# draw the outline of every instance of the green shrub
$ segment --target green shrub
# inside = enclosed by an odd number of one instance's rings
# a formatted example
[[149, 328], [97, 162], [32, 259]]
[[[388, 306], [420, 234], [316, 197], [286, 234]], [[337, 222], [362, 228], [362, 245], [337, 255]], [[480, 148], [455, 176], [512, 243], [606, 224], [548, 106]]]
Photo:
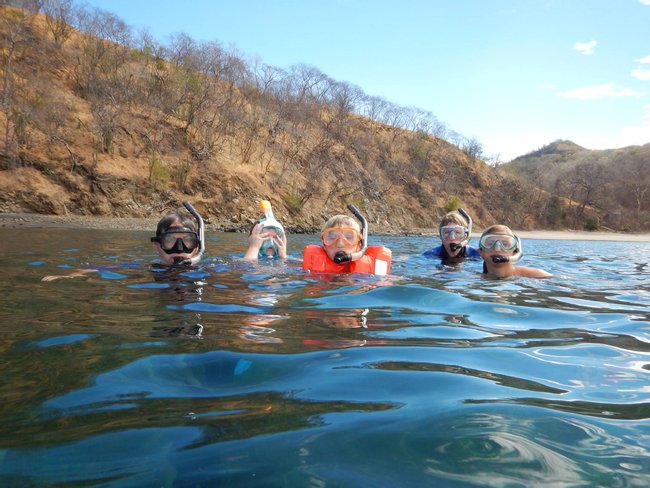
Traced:
[[462, 202], [460, 198], [456, 196], [452, 196], [447, 200], [446, 207], [447, 211], [449, 212], [457, 210], [462, 207]]
[[184, 192], [186, 187], [187, 179], [192, 168], [192, 161], [188, 158], [181, 161], [178, 166], [177, 171], [177, 179], [178, 187], [181, 192]]
[[158, 156], [154, 155], [151, 158], [149, 162], [149, 182], [156, 188], [161, 188], [167, 185], [170, 178], [170, 168], [166, 166]]
[[297, 214], [301, 212], [303, 205], [303, 203], [300, 197], [293, 194], [287, 194], [284, 199], [290, 212]]
[[600, 226], [599, 222], [599, 218], [596, 216], [592, 217], [589, 217], [586, 221], [585, 225], [585, 229], [589, 231], [593, 231], [598, 230], [599, 226]]

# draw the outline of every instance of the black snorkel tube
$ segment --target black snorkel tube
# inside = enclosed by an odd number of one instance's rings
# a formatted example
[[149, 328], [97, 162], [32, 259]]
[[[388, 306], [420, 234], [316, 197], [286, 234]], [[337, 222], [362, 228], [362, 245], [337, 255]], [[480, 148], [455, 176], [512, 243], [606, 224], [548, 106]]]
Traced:
[[179, 264], [188, 265], [194, 265], [198, 263], [202, 258], [205, 248], [204, 223], [202, 217], [188, 201], [184, 201], [183, 204], [190, 214], [196, 219], [198, 226], [199, 249], [198, 253], [194, 256], [190, 258], [182, 260]]
[[361, 224], [361, 231], [362, 235], [361, 242], [362, 246], [360, 250], [352, 253], [347, 253], [344, 251], [340, 251], [335, 254], [333, 261], [338, 264], [359, 260], [363, 257], [367, 249], [367, 221], [365, 218], [354, 205], [350, 204], [347, 207], [360, 222]]
[[471, 235], [473, 222], [471, 217], [464, 208], [459, 208], [458, 213], [463, 216], [466, 220], [468, 224], [467, 225], [467, 236], [464, 240], [459, 243], [453, 243], [449, 244], [449, 248], [454, 252], [455, 252], [468, 244], [471, 239]]

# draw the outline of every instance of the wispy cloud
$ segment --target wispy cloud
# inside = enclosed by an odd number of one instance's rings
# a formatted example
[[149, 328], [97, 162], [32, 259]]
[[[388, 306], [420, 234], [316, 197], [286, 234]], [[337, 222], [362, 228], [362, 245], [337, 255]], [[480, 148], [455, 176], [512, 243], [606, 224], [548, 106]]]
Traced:
[[650, 7], [650, 0], [639, 0], [639, 2], [645, 5], [649, 5]]
[[650, 80], [650, 70], [647, 69], [637, 68], [633, 70], [632, 69], [631, 75], [635, 78], [641, 80]]
[[569, 99], [586, 100], [592, 100], [615, 97], [641, 97], [646, 94], [643, 92], [638, 92], [630, 88], [617, 86], [612, 83], [608, 83], [608, 84], [589, 86], [577, 88], [567, 91], [557, 93], [557, 96]]
[[593, 40], [592, 41], [586, 42], [576, 42], [573, 47], [573, 48], [581, 53], [586, 55], [590, 55], [592, 54], [594, 49], [597, 44], [597, 41]]
[[[643, 57], [636, 60], [636, 62], [640, 63], [641, 64], [650, 64], [650, 55]], [[650, 3], [650, 0], [648, 0], [649, 1]]]

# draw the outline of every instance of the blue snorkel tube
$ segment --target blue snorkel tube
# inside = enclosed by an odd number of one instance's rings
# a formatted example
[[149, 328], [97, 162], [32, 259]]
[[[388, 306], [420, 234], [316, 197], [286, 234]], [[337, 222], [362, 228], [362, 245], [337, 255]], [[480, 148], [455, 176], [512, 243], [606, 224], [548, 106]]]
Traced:
[[347, 207], [360, 222], [361, 224], [361, 229], [362, 237], [361, 242], [362, 246], [360, 250], [350, 254], [343, 251], [337, 252], [333, 259], [334, 262], [338, 264], [359, 260], [364, 256], [368, 246], [367, 245], [368, 240], [367, 235], [367, 221], [365, 218], [354, 205], [350, 204]]
[[183, 204], [190, 214], [196, 219], [198, 226], [199, 248], [198, 253], [194, 256], [190, 258], [183, 261], [183, 264], [189, 264], [194, 265], [198, 263], [202, 258], [205, 248], [204, 225], [203, 220], [201, 216], [188, 201], [184, 201]]

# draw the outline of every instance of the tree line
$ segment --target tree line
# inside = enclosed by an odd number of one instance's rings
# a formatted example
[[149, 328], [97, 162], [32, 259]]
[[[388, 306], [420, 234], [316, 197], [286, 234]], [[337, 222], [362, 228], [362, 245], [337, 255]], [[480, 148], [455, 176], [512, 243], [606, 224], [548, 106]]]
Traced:
[[[160, 180], [167, 184], [172, 173], [178, 189], [184, 191], [189, 175], [206, 166], [238, 165], [248, 169], [271, 187], [281, 188], [286, 208], [298, 215], [308, 203], [328, 204], [382, 202], [396, 215], [405, 204], [392, 195], [397, 188], [419, 206], [422, 218], [411, 225], [430, 225], [443, 211], [483, 199], [482, 208], [475, 204], [476, 218], [527, 228], [550, 222], [552, 212], [566, 212], [567, 204], [552, 195], [518, 182], [480, 161], [484, 156], [481, 142], [452, 131], [432, 113], [415, 107], [402, 107], [383, 98], [366, 94], [359, 86], [333, 79], [312, 65], [298, 64], [285, 70], [245, 56], [214, 41], [198, 42], [182, 32], [162, 43], [147, 32], [136, 32], [114, 14], [67, 0], [4, 0], [0, 29], [2, 54], [1, 119], [3, 126], [3, 164], [14, 168], [26, 163], [25, 154], [37, 144], [67, 154], [71, 172], [79, 169], [84, 159], [79, 134], [86, 134], [93, 143], [93, 159], [124, 150], [118, 141], [131, 140], [136, 148], [134, 157], [148, 160], [150, 185]], [[52, 84], [56, 80], [66, 83], [91, 116], [83, 116], [73, 101]], [[46, 69], [37, 69], [39, 55], [48, 58]], [[224, 189], [227, 198], [236, 198], [235, 189]], [[430, 216], [429, 208], [435, 207], [438, 215]], [[388, 210], [375, 219], [388, 218]]]
[[[536, 184], [541, 188], [568, 201], [569, 205], [564, 208], [558, 207], [558, 200], [554, 202], [555, 208], [547, 213], [547, 225], [562, 227], [580, 228], [585, 222], [588, 227], [607, 226], [617, 229], [638, 231], [650, 228], [650, 144], [610, 150], [588, 150], [570, 142], [559, 140], [521, 157], [503, 166], [505, 170]], [[593, 209], [601, 211], [598, 219], [594, 213]]]

